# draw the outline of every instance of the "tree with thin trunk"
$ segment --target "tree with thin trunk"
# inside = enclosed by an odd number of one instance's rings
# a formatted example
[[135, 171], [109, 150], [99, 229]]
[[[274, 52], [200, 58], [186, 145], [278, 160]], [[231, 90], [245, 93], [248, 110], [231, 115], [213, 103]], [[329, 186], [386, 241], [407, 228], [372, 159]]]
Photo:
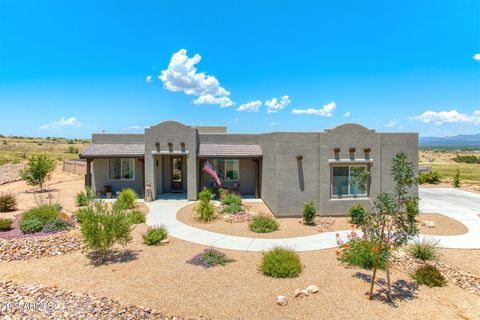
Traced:
[[51, 175], [55, 168], [55, 160], [51, 159], [46, 155], [32, 155], [28, 161], [26, 167], [19, 172], [21, 179], [25, 180], [28, 185], [39, 186], [41, 192], [43, 192], [43, 187], [46, 181], [50, 179]]
[[[418, 205], [418, 197], [410, 193], [411, 188], [417, 184], [417, 179], [415, 176], [415, 168], [413, 164], [404, 153], [399, 153], [393, 158], [392, 175], [395, 189], [390, 192], [383, 192], [378, 194], [376, 199], [373, 203], [373, 210], [367, 213], [365, 220], [362, 224], [362, 228], [369, 238], [376, 242], [376, 255], [369, 295], [370, 301], [373, 296], [373, 291], [380, 253], [382, 249], [385, 250], [386, 256], [387, 296], [390, 302], [392, 299], [391, 292], [390, 269], [389, 261], [392, 251], [404, 245], [414, 237], [418, 235], [418, 228], [416, 224], [416, 218], [419, 212]], [[357, 185], [363, 191], [367, 190], [370, 177], [370, 173], [363, 169], [362, 171], [354, 172], [351, 178], [353, 183]]]

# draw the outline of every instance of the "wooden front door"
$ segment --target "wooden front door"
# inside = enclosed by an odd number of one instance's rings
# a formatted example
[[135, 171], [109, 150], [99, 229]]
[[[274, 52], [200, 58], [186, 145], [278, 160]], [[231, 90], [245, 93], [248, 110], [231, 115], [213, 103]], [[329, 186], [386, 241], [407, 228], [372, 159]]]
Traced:
[[172, 157], [171, 160], [171, 191], [174, 192], [183, 192], [183, 179], [184, 181], [183, 172], [183, 158], [181, 157]]

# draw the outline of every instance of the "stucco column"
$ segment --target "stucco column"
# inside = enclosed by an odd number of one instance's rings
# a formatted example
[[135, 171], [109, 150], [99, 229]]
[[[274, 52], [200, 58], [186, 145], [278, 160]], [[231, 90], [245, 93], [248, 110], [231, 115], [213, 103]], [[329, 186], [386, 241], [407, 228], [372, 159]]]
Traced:
[[198, 172], [196, 155], [194, 154], [188, 154], [187, 159], [187, 198], [190, 200], [196, 200], [197, 198], [198, 181], [197, 172]]
[[91, 187], [92, 185], [91, 165], [92, 160], [91, 159], [87, 159], [86, 162], [86, 167], [85, 182], [85, 186], [87, 187]]
[[152, 191], [154, 200], [156, 198], [157, 190], [156, 191], [155, 166], [155, 162], [154, 155], [150, 154], [146, 152], [144, 157], [145, 161], [144, 165], [145, 175], [145, 184], [144, 189], [147, 184], [150, 184]]

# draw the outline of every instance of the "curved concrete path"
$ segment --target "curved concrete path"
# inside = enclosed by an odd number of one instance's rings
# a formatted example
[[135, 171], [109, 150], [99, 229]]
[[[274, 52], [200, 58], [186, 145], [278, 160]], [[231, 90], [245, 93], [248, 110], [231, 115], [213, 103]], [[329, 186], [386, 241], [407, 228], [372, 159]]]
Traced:
[[[277, 239], [250, 238], [217, 233], [192, 227], [181, 222], [176, 219], [177, 210], [193, 202], [181, 199], [165, 199], [146, 204], [150, 207], [150, 212], [147, 218], [147, 224], [151, 226], [160, 224], [165, 225], [170, 235], [183, 240], [200, 244], [224, 249], [248, 251], [264, 251], [276, 246], [286, 246], [297, 251], [311, 251], [332, 248], [336, 247], [336, 232], [326, 232], [308, 236], [291, 238]], [[480, 195], [452, 189], [420, 189], [420, 195], [422, 199], [420, 206], [422, 211], [440, 213], [458, 220], [469, 228], [469, 232], [463, 235], [455, 236], [439, 236], [434, 238], [440, 240], [440, 246], [451, 248], [480, 248], [480, 217], [476, 214], [480, 214]], [[344, 239], [350, 231], [339, 231], [340, 236]]]

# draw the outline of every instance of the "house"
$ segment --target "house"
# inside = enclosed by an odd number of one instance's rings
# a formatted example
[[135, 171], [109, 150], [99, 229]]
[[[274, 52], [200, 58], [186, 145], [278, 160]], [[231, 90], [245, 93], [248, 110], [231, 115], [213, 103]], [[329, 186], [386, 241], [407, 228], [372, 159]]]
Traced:
[[[379, 133], [357, 124], [345, 124], [320, 132], [275, 132], [260, 134], [229, 134], [224, 126], [191, 126], [173, 121], [167, 121], [144, 129], [144, 134], [92, 134], [92, 143], [79, 155], [87, 161], [86, 185], [98, 192], [110, 191], [114, 193], [129, 186], [143, 196], [147, 185], [152, 191], [155, 198], [162, 194], [176, 192], [184, 194], [189, 200], [196, 200], [198, 191], [205, 187], [217, 187], [213, 179], [201, 169], [207, 160], [215, 167], [224, 187], [247, 196], [262, 198], [276, 216], [300, 216], [305, 202], [314, 201], [321, 215], [345, 214], [353, 204], [360, 203], [368, 207], [370, 203], [369, 198], [383, 191], [393, 191], [393, 181], [390, 173], [393, 156], [403, 151], [418, 169], [418, 133]], [[371, 176], [367, 192], [363, 194], [348, 178], [354, 168], [370, 171]], [[416, 188], [411, 192], [418, 193]]]

